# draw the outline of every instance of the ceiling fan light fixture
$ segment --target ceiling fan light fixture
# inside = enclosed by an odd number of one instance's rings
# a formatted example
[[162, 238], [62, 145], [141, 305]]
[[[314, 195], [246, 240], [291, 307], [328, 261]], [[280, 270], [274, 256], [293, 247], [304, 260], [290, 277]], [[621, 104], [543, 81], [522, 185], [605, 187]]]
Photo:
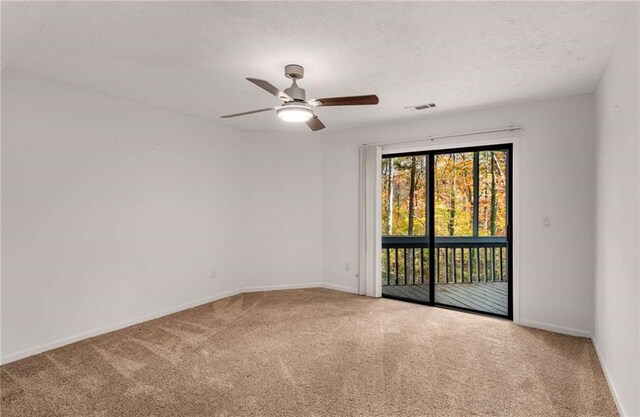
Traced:
[[298, 103], [286, 103], [276, 110], [278, 117], [282, 120], [288, 122], [305, 122], [311, 119], [314, 115], [313, 111], [309, 107], [304, 104]]

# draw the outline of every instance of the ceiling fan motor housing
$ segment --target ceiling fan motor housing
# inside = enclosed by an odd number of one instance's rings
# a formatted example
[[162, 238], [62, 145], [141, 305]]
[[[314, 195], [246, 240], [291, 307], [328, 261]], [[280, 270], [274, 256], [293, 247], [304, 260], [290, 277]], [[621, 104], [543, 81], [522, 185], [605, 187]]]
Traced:
[[285, 93], [290, 97], [294, 99], [294, 101], [305, 101], [306, 99], [306, 94], [305, 89], [299, 87], [296, 83], [296, 79], [294, 77], [292, 86], [284, 90]]
[[304, 69], [302, 66], [295, 64], [290, 64], [285, 67], [285, 76], [293, 80], [292, 86], [284, 90], [285, 93], [296, 101], [306, 101], [306, 94], [305, 90], [297, 85], [297, 80], [304, 78]]
[[301, 65], [295, 64], [290, 64], [285, 66], [285, 75], [287, 78], [294, 79], [300, 79], [304, 78], [304, 69]]

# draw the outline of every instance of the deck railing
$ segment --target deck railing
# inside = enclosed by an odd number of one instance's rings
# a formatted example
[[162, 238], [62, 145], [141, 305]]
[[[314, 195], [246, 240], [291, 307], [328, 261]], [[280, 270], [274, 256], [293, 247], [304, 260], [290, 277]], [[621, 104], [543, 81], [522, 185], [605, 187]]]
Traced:
[[[435, 237], [435, 258], [434, 271], [437, 283], [457, 283], [506, 281], [508, 276], [507, 271], [507, 237]], [[385, 236], [382, 240], [382, 285], [420, 285], [429, 283], [428, 275], [429, 267], [429, 246], [427, 237], [401, 236]]]

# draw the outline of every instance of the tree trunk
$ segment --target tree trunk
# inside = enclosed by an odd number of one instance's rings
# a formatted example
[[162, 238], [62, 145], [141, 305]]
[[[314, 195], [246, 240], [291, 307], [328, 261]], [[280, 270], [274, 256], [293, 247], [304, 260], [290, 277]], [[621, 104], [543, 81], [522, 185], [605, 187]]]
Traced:
[[490, 235], [495, 237], [496, 231], [496, 227], [497, 205], [496, 190], [495, 161], [493, 157], [493, 152], [491, 152], [491, 184], [490, 221]]
[[452, 174], [451, 186], [450, 191], [450, 195], [449, 214], [448, 231], [450, 236], [455, 236], [455, 227], [456, 205], [455, 199], [456, 177], [456, 154], [451, 155], [453, 161]]
[[416, 181], [416, 158], [413, 156], [410, 168], [410, 188], [409, 192], [408, 225], [408, 235], [410, 236], [414, 235], [414, 225], [415, 203]]
[[[429, 181], [436, 181], [430, 178], [429, 163], [426, 157], [424, 162], [425, 176], [425, 196], [424, 200], [425, 206], [424, 205], [425, 213], [425, 235], [428, 235], [429, 225], [431, 213], [430, 215], [430, 196], [428, 191], [429, 189]], [[434, 194], [435, 197], [435, 191]], [[434, 205], [435, 208], [435, 202]]]
[[388, 180], [388, 188], [389, 192], [388, 197], [388, 212], [387, 231], [387, 235], [393, 235], [393, 195], [394, 191], [393, 186], [393, 159], [389, 159]]

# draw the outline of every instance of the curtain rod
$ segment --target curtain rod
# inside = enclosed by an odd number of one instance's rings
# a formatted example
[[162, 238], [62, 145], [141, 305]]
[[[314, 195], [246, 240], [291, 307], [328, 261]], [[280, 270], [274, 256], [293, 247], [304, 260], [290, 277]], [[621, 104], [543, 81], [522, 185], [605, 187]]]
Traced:
[[382, 142], [376, 143], [369, 143], [361, 145], [360, 147], [376, 146], [380, 146], [396, 144], [403, 144], [423, 141], [449, 138], [470, 136], [483, 134], [505, 132], [511, 132], [520, 130], [524, 129], [521, 127], [515, 126], [511, 126], [507, 128], [471, 132], [458, 134], [435, 136], [431, 135], [427, 137], [415, 139], [412, 139], [401, 141]]

